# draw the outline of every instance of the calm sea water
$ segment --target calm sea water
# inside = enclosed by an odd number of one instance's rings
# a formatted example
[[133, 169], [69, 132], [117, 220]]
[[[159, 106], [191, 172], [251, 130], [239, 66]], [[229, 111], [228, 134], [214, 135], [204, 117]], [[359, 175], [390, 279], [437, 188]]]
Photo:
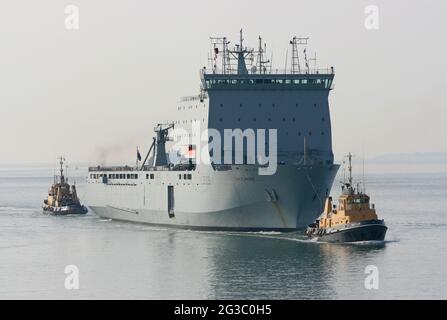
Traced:
[[[146, 225], [104, 220], [90, 213], [83, 217], [56, 217], [42, 215], [40, 206], [51, 182], [52, 169], [43, 167], [25, 167], [3, 166], [0, 170], [0, 299], [28, 298], [45, 299], [49, 298], [72, 299], [86, 298], [163, 299], [383, 299], [447, 298], [447, 173], [393, 173], [367, 174], [368, 190], [381, 216], [389, 226], [386, 242], [380, 245], [339, 245], [319, 243], [306, 240], [301, 234], [203, 232], [157, 228]], [[66, 276], [64, 270], [67, 265], [76, 265], [79, 269], [80, 290], [66, 290], [64, 284]], [[379, 290], [365, 290], [365, 268], [370, 264], [379, 269]], [[77, 178], [80, 197], [84, 195], [83, 178]], [[76, 174], [82, 176], [82, 168]], [[338, 188], [332, 191], [337, 196]]]

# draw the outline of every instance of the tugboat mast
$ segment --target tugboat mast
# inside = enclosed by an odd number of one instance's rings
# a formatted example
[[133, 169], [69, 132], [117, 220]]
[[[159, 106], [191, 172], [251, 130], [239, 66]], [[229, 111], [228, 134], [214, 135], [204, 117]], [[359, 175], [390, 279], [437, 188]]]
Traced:
[[349, 153], [346, 157], [348, 158], [349, 164], [348, 168], [349, 174], [348, 183], [349, 181], [350, 186], [352, 186], [352, 159], [353, 155], [349, 152]]
[[64, 156], [60, 156], [59, 160], [61, 161], [59, 161], [60, 167], [60, 177], [61, 183], [64, 183], [65, 177], [64, 179], [63, 172], [63, 164], [65, 160], [66, 159], [62, 157]]
[[352, 155], [349, 151], [348, 155], [344, 156], [348, 158], [348, 170], [349, 174], [348, 178], [348, 182], [347, 182], [344, 180], [342, 188], [344, 194], [353, 194], [355, 193], [355, 189], [353, 187], [352, 182], [353, 184], [352, 171], [352, 157], [355, 155]]

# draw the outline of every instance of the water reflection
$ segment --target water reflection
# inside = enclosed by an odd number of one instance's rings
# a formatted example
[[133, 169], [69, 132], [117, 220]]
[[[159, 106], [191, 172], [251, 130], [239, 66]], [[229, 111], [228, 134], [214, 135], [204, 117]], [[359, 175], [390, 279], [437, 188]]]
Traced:
[[[257, 299], [323, 299], [336, 298], [347, 293], [340, 291], [340, 281], [358, 282], [358, 288], [362, 290], [364, 275], [364, 266], [359, 265], [356, 267], [355, 260], [364, 261], [365, 257], [373, 257], [381, 253], [384, 248], [384, 244], [371, 246], [320, 244], [307, 241], [295, 236], [284, 235], [277, 237], [255, 236], [232, 235], [230, 236], [220, 236], [219, 241], [215, 241], [215, 247], [210, 248], [212, 264], [209, 281], [211, 286], [210, 298], [244, 299], [248, 298]], [[352, 278], [347, 277], [350, 273]]]

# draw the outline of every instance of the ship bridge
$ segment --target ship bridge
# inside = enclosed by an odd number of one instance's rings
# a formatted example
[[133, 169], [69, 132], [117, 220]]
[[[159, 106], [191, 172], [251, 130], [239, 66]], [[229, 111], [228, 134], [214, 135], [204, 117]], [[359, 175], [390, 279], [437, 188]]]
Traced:
[[286, 70], [278, 70], [268, 73], [254, 73], [240, 74], [216, 73], [215, 70], [203, 69], [202, 74], [202, 88], [208, 91], [211, 90], [326, 90], [331, 90], [334, 77], [334, 68], [328, 68], [326, 69], [318, 69], [303, 73], [291, 73]]

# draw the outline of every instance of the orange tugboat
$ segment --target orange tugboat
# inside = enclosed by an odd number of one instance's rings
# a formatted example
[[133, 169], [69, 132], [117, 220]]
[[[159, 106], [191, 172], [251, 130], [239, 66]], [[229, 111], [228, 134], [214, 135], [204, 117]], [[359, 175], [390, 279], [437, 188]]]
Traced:
[[379, 220], [374, 205], [370, 203], [370, 196], [352, 187], [352, 167], [351, 162], [352, 156], [350, 152], [348, 155], [349, 163], [349, 177], [348, 182], [344, 182], [342, 186], [342, 193], [339, 198], [339, 203], [338, 207], [332, 205], [332, 198], [328, 197], [326, 200], [323, 213], [315, 222], [308, 226], [306, 233], [309, 238], [315, 238], [319, 241], [332, 242], [347, 242], [370, 241], [383, 241], [387, 230], [384, 220]]
[[77, 195], [76, 186], [74, 185], [69, 186], [68, 179], [64, 175], [63, 168], [64, 158], [60, 156], [60, 176], [55, 178], [54, 184], [50, 187], [47, 199], [44, 200], [43, 209], [44, 213], [48, 214], [57, 215], [80, 214], [86, 214], [88, 211], [86, 207], [80, 204], [80, 201]]

